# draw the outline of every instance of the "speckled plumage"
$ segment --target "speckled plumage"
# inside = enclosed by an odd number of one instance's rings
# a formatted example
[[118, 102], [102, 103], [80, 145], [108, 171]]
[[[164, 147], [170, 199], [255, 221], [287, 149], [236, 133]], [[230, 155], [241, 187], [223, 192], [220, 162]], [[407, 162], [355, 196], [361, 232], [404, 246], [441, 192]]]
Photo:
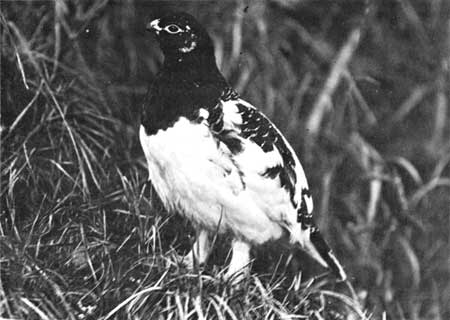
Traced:
[[216, 66], [212, 42], [205, 30], [192, 16], [182, 13], [165, 16], [149, 24], [150, 29], [155, 30], [165, 57], [164, 66], [154, 82], [143, 108], [140, 132], [140, 139], [148, 164], [149, 178], [167, 209], [178, 212], [192, 221], [199, 231], [199, 237], [187, 259], [187, 264], [192, 265], [194, 255], [202, 263], [207, 256], [204, 251], [209, 250], [209, 236], [214, 232], [234, 234], [233, 254], [227, 275], [231, 276], [249, 263], [249, 246], [280, 238], [287, 231], [290, 235], [291, 242], [297, 244], [324, 266], [329, 266], [341, 279], [345, 278], [344, 271], [315, 226], [312, 217], [313, 203], [303, 169], [291, 146], [272, 122], [253, 106], [242, 99], [228, 84]]

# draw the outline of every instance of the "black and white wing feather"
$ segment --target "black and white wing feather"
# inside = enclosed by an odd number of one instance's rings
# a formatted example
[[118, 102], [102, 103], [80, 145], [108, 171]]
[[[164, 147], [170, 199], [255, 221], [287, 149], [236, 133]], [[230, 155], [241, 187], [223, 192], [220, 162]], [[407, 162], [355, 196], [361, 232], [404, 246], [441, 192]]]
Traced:
[[263, 178], [261, 182], [277, 180], [280, 188], [285, 190], [293, 210], [289, 211], [296, 216], [286, 217], [291, 233], [297, 237], [303, 248], [322, 264], [327, 266], [342, 279], [346, 278], [344, 270], [319, 232], [312, 219], [313, 203], [304, 171], [292, 148], [280, 132], [270, 120], [250, 104], [243, 100], [230, 88], [224, 91], [218, 104], [205, 111], [204, 116], [212, 132], [221, 148], [225, 150], [233, 161], [241, 174], [243, 183], [245, 185], [248, 173], [257, 173]]
[[[236, 159], [241, 153], [246, 152], [245, 147], [256, 147], [266, 155], [259, 159], [253, 159], [252, 167], [258, 170], [262, 176], [272, 179], [279, 179], [280, 184], [289, 194], [292, 205], [299, 210], [299, 214], [305, 216], [312, 213], [313, 205], [306, 178], [302, 167], [292, 148], [281, 133], [269, 119], [253, 106], [239, 97], [232, 89], [228, 89], [222, 96], [219, 104], [215, 105], [208, 113], [208, 122], [211, 130], [219, 141], [225, 145]], [[299, 215], [297, 222], [302, 222]]]

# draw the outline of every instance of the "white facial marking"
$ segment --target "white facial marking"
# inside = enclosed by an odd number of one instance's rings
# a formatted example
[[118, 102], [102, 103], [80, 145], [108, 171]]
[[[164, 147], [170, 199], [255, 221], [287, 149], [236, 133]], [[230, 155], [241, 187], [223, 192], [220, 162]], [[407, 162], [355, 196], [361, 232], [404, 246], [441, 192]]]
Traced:
[[167, 32], [171, 34], [175, 34], [179, 33], [184, 32], [178, 25], [174, 24], [171, 24], [167, 26], [163, 29]]
[[156, 31], [157, 34], [159, 34], [159, 33], [162, 29], [159, 25], [160, 19], [156, 19], [152, 21], [151, 21], [149, 26]]
[[197, 44], [195, 41], [192, 41], [190, 46], [188, 47], [184, 47], [180, 49], [179, 49], [182, 53], [186, 53], [190, 52], [196, 48]]

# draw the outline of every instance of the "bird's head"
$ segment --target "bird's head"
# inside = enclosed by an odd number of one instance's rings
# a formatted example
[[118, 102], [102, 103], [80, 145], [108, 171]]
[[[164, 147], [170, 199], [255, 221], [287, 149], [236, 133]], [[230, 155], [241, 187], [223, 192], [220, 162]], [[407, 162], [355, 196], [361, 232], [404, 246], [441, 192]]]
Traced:
[[147, 30], [154, 32], [165, 56], [172, 55], [183, 55], [193, 53], [213, 52], [213, 44], [211, 39], [206, 31], [194, 17], [186, 13], [180, 12], [166, 14], [158, 19], [156, 19], [147, 24]]

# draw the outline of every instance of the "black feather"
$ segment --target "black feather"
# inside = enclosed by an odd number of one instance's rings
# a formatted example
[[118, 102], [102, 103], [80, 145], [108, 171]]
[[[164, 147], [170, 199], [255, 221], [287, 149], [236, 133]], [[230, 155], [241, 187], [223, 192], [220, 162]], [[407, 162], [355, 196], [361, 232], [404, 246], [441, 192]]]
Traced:
[[262, 175], [272, 178], [274, 178], [278, 175], [280, 179], [281, 186], [288, 190], [292, 202], [295, 208], [297, 204], [294, 199], [296, 193], [295, 186], [297, 179], [295, 169], [295, 161], [293, 155], [282, 137], [274, 127], [272, 123], [261, 113], [258, 110], [250, 108], [237, 102], [238, 109], [243, 121], [241, 128], [241, 136], [252, 141], [262, 148], [264, 152], [269, 152], [274, 150], [274, 147], [279, 151], [283, 161], [283, 165], [272, 168], [268, 168]]
[[332, 251], [327, 243], [320, 233], [319, 228], [315, 227], [311, 230], [310, 237], [311, 243], [312, 243], [320, 255], [324, 260], [333, 273], [342, 281], [346, 280], [346, 274], [342, 267], [334, 255]]
[[160, 40], [165, 56], [163, 67], [157, 76], [145, 100], [142, 110], [141, 121], [148, 135], [155, 134], [159, 129], [164, 130], [171, 126], [181, 117], [185, 117], [191, 120], [195, 120], [196, 112], [199, 108], [212, 109], [219, 103], [220, 96], [230, 88], [227, 82], [218, 69], [215, 60], [212, 41], [206, 31], [197, 23], [193, 17], [187, 14], [176, 14], [166, 16], [167, 23], [178, 19], [180, 23], [188, 25], [196, 31], [196, 38], [198, 42], [204, 44], [192, 52], [184, 53], [167, 49], [164, 45], [164, 39]]

